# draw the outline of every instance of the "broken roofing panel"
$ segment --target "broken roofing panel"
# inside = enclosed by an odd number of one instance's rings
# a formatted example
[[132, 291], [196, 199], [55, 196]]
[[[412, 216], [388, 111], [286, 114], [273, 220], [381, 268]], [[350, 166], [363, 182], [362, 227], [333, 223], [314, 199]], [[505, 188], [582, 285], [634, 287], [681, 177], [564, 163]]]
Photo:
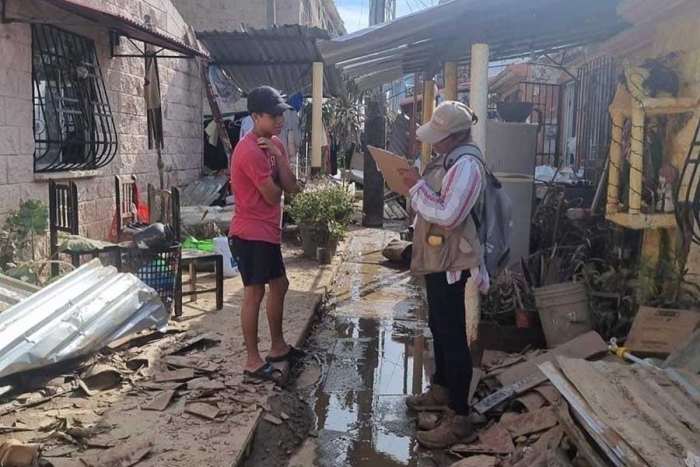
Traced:
[[96, 259], [20, 302], [0, 314], [0, 377], [40, 367], [98, 351], [107, 344], [128, 334], [152, 327], [164, 331], [168, 321], [168, 314], [157, 293], [131, 274], [118, 273], [114, 267], [105, 267]]

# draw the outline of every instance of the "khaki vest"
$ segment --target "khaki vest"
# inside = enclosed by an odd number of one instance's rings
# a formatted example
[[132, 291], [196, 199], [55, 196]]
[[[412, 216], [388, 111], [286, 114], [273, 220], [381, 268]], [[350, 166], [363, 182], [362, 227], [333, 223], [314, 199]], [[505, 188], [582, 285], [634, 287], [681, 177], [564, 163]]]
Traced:
[[[468, 270], [480, 266], [483, 262], [483, 250], [478, 237], [478, 231], [472, 216], [467, 216], [466, 220], [455, 228], [450, 230], [428, 222], [418, 213], [413, 238], [413, 246], [411, 266], [411, 274], [418, 276], [441, 272]], [[444, 161], [452, 155], [464, 154], [464, 148], [458, 148], [449, 155], [438, 157], [429, 163], [424, 172], [423, 179], [434, 192], [440, 193], [442, 186], [442, 181], [447, 172]], [[428, 239], [432, 236], [442, 237], [442, 244], [434, 246], [429, 244]], [[473, 209], [478, 209], [482, 204], [482, 194]]]

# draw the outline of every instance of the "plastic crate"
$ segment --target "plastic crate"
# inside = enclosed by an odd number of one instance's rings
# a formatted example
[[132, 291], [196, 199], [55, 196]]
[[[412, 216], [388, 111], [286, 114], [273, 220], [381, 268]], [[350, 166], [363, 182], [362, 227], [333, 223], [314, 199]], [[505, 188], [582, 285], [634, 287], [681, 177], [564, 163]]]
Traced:
[[181, 247], [179, 243], [168, 248], [160, 250], [131, 247], [122, 249], [122, 263], [123, 271], [134, 275], [157, 292], [166, 307], [170, 310], [174, 302], [181, 260]]

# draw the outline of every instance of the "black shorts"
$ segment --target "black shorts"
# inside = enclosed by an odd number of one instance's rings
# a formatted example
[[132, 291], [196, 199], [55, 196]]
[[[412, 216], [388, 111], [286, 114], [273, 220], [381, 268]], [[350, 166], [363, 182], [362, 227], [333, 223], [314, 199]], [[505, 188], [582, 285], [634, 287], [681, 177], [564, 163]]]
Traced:
[[267, 284], [271, 281], [285, 276], [286, 272], [281, 251], [281, 245], [260, 241], [255, 241], [245, 240], [234, 236], [229, 238], [229, 244], [232, 255], [237, 264], [244, 286], [259, 285], [263, 285]]

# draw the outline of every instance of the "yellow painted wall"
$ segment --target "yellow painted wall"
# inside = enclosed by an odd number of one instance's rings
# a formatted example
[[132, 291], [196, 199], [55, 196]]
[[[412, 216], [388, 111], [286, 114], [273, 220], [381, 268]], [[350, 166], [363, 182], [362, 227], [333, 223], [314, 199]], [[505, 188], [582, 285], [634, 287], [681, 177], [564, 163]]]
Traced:
[[[676, 51], [679, 55], [678, 60], [682, 89], [680, 97], [700, 97], [700, 9], [691, 4], [688, 10], [674, 17], [652, 25], [646, 24], [635, 26], [639, 31], [639, 37], [654, 35], [651, 43], [625, 55], [616, 57], [622, 60], [624, 67], [638, 65], [648, 58], [660, 57]], [[696, 114], [667, 143], [665, 157], [681, 172], [700, 117], [700, 106]], [[643, 255], [643, 261], [654, 262], [658, 260], [661, 235], [658, 231], [649, 230], [645, 232]], [[700, 246], [692, 245], [687, 264], [689, 271], [688, 279], [700, 284]], [[609, 42], [614, 43], [615, 39]]]

